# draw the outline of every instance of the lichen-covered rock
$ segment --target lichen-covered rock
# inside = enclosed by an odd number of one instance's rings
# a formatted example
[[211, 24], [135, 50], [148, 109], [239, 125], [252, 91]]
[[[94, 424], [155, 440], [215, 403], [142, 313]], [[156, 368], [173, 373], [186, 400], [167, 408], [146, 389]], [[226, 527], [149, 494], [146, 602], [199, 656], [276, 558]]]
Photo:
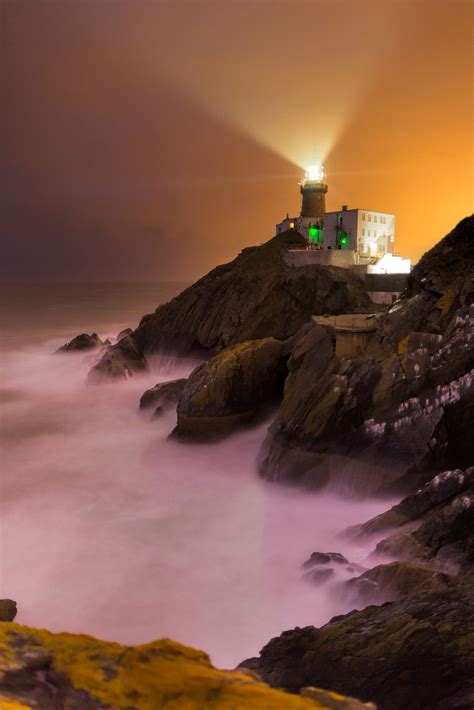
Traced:
[[187, 380], [186, 378], [182, 378], [156, 384], [155, 386], [145, 391], [140, 400], [139, 408], [144, 409], [154, 408], [154, 413], [156, 416], [162, 413], [166, 410], [176, 406], [182, 393]]
[[191, 374], [185, 385], [178, 404], [176, 433], [181, 436], [189, 436], [203, 438], [210, 438], [228, 433], [238, 426], [246, 423], [254, 417], [262, 406], [276, 400], [282, 395], [283, 385], [287, 372], [286, 363], [288, 355], [288, 348], [286, 344], [272, 338], [266, 338], [230, 346], [196, 368]]
[[108, 380], [127, 379], [135, 373], [143, 372], [147, 370], [148, 366], [147, 360], [135, 341], [132, 336], [125, 336], [116, 346], [108, 347], [106, 351], [100, 360], [90, 371], [88, 377], [88, 383], [97, 384]]
[[0, 599], [0, 621], [13, 621], [17, 613], [17, 606], [15, 601], [8, 599]]
[[474, 581], [472, 577], [448, 579], [445, 584], [430, 585], [417, 593], [379, 607], [373, 606], [338, 617], [319, 629], [310, 626], [291, 630], [272, 640], [262, 649], [259, 658], [249, 659], [241, 664], [254, 670], [269, 684], [295, 692], [308, 685], [331, 688], [339, 692], [376, 702], [380, 710], [471, 710], [474, 701]]
[[282, 256], [290, 246], [307, 244], [297, 232], [290, 231], [279, 235], [262, 245], [244, 250], [232, 262], [217, 267], [169, 302], [158, 307], [156, 311], [143, 317], [133, 336], [139, 350], [146, 355], [162, 351], [183, 354], [193, 353], [207, 357], [233, 344], [269, 337], [283, 340], [293, 335], [316, 314], [337, 314], [346, 312], [365, 311], [370, 308], [370, 300], [361, 279], [352, 272], [342, 268], [311, 265], [296, 268], [286, 265]]
[[[354, 491], [364, 493], [414, 489], [443, 468], [471, 465], [474, 454], [472, 423], [474, 411], [474, 216], [462, 221], [438, 246], [423, 257], [414, 273], [413, 282], [404, 297], [379, 319], [376, 333], [363, 352], [354, 359], [326, 357], [321, 365], [319, 348], [306, 333], [295, 339], [294, 352], [301, 351], [293, 361], [293, 370], [288, 378], [280, 411], [262, 448], [259, 460], [260, 474], [271, 480], [285, 480], [313, 487], [325, 485], [330, 479]], [[449, 278], [442, 275], [447, 257]]]
[[[324, 691], [319, 696], [318, 689], [308, 689], [304, 697], [292, 695], [269, 687], [245, 672], [218, 671], [211, 664], [206, 654], [166, 639], [135, 647], [127, 647], [97, 640], [85, 635], [55, 634], [14, 624], [0, 623], [0, 707], [4, 710], [152, 710], [164, 707], [170, 710], [213, 710], [328, 710], [362, 710], [365, 706], [353, 700]], [[332, 704], [326, 703], [326, 697], [331, 699]]]
[[56, 352], [60, 353], [65, 352], [72, 352], [97, 349], [104, 344], [96, 333], [88, 334], [84, 333], [75, 337], [67, 343], [59, 348]]
[[437, 571], [423, 565], [407, 562], [397, 562], [379, 565], [345, 582], [345, 587], [350, 596], [356, 598], [365, 605], [399, 600], [410, 594], [417, 593], [431, 589], [438, 585], [447, 584], [450, 579], [449, 575]]

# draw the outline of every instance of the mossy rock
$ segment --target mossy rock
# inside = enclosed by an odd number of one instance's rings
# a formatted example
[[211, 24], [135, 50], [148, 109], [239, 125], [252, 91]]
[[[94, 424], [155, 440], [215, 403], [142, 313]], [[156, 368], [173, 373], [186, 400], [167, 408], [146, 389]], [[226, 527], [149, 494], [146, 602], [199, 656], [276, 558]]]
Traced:
[[235, 672], [218, 670], [212, 666], [206, 654], [167, 639], [135, 647], [127, 647], [114, 643], [100, 641], [86, 635], [58, 634], [8, 623], [0, 623], [0, 707], [4, 710], [154, 710], [165, 707], [169, 710], [251, 710], [256, 707], [265, 710], [325, 710], [329, 708], [363, 708], [361, 704], [347, 706], [345, 698], [341, 698], [337, 705], [327, 705], [321, 699], [291, 695], [269, 687], [245, 671]]

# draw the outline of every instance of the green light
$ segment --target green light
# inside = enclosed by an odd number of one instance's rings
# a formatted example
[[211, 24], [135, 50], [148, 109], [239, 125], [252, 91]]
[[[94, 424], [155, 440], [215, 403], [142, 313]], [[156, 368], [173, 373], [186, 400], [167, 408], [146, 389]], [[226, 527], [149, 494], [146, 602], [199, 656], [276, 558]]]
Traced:
[[318, 244], [322, 243], [323, 239], [323, 234], [322, 229], [310, 224], [308, 230], [309, 242], [311, 243]]

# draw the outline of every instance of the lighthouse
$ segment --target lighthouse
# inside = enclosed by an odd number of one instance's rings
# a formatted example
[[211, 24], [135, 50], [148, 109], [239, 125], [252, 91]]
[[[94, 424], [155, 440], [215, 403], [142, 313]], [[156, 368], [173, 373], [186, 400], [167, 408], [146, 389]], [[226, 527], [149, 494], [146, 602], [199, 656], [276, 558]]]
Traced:
[[306, 170], [304, 178], [300, 184], [300, 191], [302, 195], [302, 204], [300, 216], [303, 219], [310, 219], [315, 221], [322, 220], [326, 211], [325, 206], [325, 197], [328, 187], [325, 181], [325, 176], [323, 166], [311, 166]]

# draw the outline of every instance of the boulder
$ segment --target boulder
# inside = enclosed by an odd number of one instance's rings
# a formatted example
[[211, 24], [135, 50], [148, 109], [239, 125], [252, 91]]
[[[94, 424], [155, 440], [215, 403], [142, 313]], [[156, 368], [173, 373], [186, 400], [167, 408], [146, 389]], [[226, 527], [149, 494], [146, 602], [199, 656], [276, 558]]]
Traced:
[[182, 378], [156, 384], [155, 386], [145, 391], [140, 400], [139, 408], [143, 409], [154, 408], [154, 415], [157, 416], [173, 406], [176, 406], [182, 393], [187, 380], [186, 378]]
[[127, 379], [137, 373], [144, 372], [149, 368], [145, 357], [132, 336], [126, 336], [115, 346], [109, 347], [98, 363], [90, 371], [88, 377], [88, 382], [92, 384], [97, 384], [108, 380]]
[[146, 355], [161, 352], [187, 355], [191, 353], [201, 356], [208, 357], [231, 345], [269, 337], [284, 340], [292, 336], [316, 314], [334, 314], [370, 310], [370, 300], [362, 280], [354, 273], [342, 268], [311, 265], [296, 268], [287, 265], [283, 257], [289, 247], [307, 244], [297, 232], [290, 230], [257, 247], [245, 249], [232, 262], [217, 267], [169, 302], [159, 306], [156, 311], [143, 317], [133, 336], [138, 348]]
[[33, 708], [37, 710], [133, 710], [150, 710], [154, 708], [187, 708], [191, 710], [263, 709], [270, 710], [360, 710], [367, 707], [358, 701], [315, 688], [304, 689], [304, 695], [292, 695], [269, 687], [258, 679], [255, 674], [244, 671], [224, 671], [214, 668], [206, 654], [168, 639], [159, 640], [142, 646], [128, 647], [115, 643], [99, 641], [87, 635], [57, 634], [17, 625], [0, 624], [0, 707], [10, 710]]
[[450, 578], [445, 583], [430, 585], [395, 602], [351, 612], [335, 619], [319, 629], [312, 626], [290, 630], [271, 640], [262, 650], [258, 658], [249, 659], [240, 664], [255, 671], [269, 684], [295, 693], [310, 685], [331, 688], [339, 692], [375, 702], [380, 710], [428, 710], [467, 710], [473, 706], [474, 696], [474, 577]]
[[[474, 441], [471, 432], [474, 406], [474, 216], [464, 220], [432, 250], [421, 259], [406, 294], [376, 323], [376, 332], [364, 350], [355, 358], [336, 357], [323, 342], [338, 335], [326, 325], [326, 337], [320, 333], [321, 325], [295, 336], [283, 401], [259, 456], [259, 468], [262, 476], [270, 480], [287, 481], [314, 488], [324, 486], [330, 481], [352, 493], [386, 493], [413, 491], [442, 469], [469, 466], [473, 461]], [[448, 264], [448, 277], [444, 277], [445, 259]]]
[[17, 613], [17, 605], [15, 601], [8, 599], [0, 599], [0, 621], [9, 622], [13, 621]]
[[102, 341], [96, 333], [89, 334], [83, 333], [75, 337], [70, 341], [64, 345], [57, 349], [56, 353], [71, 352], [97, 349], [103, 345]]
[[253, 419], [263, 406], [276, 401], [282, 394], [285, 377], [287, 373], [286, 362], [289, 350], [285, 344], [273, 338], [265, 338], [228, 347], [214, 357], [198, 366], [191, 374], [185, 385], [178, 404], [176, 433], [180, 436], [211, 438], [224, 435]]

